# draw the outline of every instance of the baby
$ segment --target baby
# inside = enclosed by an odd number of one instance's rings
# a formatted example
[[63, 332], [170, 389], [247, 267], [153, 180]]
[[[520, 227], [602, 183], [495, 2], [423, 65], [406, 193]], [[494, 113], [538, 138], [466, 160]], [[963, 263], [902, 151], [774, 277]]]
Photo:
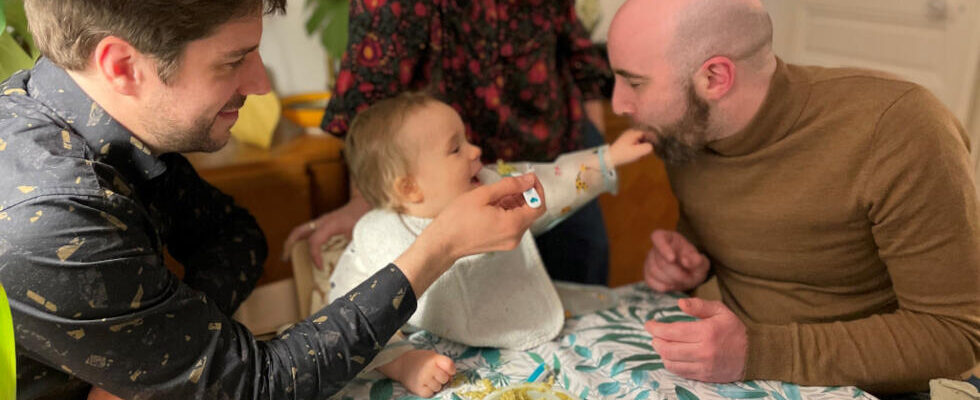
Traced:
[[[472, 346], [526, 349], [556, 338], [564, 323], [564, 310], [540, 258], [531, 233], [541, 233], [601, 193], [616, 190], [615, 166], [633, 162], [653, 150], [637, 132], [625, 132], [614, 144], [562, 155], [554, 163], [481, 165], [481, 150], [467, 141], [462, 120], [453, 108], [425, 94], [408, 93], [379, 102], [357, 115], [350, 128], [344, 150], [354, 183], [374, 210], [361, 217], [354, 229], [352, 242], [343, 253], [331, 277], [330, 302], [347, 293], [403, 252], [436, 215], [458, 196], [482, 184], [490, 184], [509, 174], [534, 173], [542, 184], [547, 212], [538, 219], [515, 250], [476, 255], [460, 259], [418, 299], [418, 307], [405, 328], [426, 330], [441, 337]], [[407, 346], [389, 345], [365, 370], [375, 369], [401, 383], [416, 396], [429, 397], [440, 390], [456, 371], [452, 359], [428, 350], [415, 350]]]

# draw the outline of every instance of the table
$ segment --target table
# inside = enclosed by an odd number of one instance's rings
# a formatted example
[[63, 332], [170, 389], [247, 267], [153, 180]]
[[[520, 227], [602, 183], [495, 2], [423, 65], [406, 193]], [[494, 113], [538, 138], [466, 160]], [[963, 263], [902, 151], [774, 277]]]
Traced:
[[[676, 399], [685, 400], [766, 398], [780, 400], [825, 399], [876, 399], [857, 387], [808, 387], [775, 381], [753, 381], [730, 384], [710, 384], [681, 378], [664, 369], [660, 358], [650, 345], [651, 338], [643, 328], [643, 323], [652, 318], [664, 322], [694, 320], [677, 308], [677, 299], [684, 296], [679, 294], [662, 294], [654, 292], [640, 282], [614, 289], [619, 298], [618, 306], [568, 319], [560, 335], [552, 341], [526, 351], [470, 347], [445, 340], [423, 331], [409, 335], [409, 340], [415, 348], [430, 349], [453, 358], [457, 367], [457, 376], [436, 398], [444, 400], [468, 400], [466, 393], [481, 389], [479, 380], [488, 379], [496, 388], [525, 380], [541, 362], [546, 363], [557, 384], [584, 399]], [[407, 400], [421, 399], [409, 394], [401, 385], [390, 380], [362, 377], [356, 379], [342, 392], [333, 397], [340, 399]]]

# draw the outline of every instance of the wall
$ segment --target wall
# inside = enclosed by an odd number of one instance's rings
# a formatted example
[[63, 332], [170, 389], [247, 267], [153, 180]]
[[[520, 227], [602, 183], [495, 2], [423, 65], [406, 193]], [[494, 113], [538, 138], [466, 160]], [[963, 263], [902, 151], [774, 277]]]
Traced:
[[266, 16], [264, 20], [264, 31], [259, 50], [271, 77], [276, 91], [280, 96], [284, 96], [303, 92], [327, 90], [325, 53], [318, 41], [305, 34], [305, 22], [308, 12], [304, 8], [305, 1], [295, 0], [288, 2], [286, 15]]

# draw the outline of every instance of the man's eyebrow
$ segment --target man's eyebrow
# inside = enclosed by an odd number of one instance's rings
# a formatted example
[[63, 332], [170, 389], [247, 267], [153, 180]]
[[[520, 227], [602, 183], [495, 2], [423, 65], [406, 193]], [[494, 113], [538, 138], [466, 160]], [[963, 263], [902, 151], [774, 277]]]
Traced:
[[256, 50], [260, 46], [256, 45], [248, 48], [235, 50], [225, 53], [224, 56], [225, 58], [230, 59], [240, 58]]
[[645, 77], [625, 70], [619, 69], [614, 69], [614, 73], [628, 79], [645, 79]]

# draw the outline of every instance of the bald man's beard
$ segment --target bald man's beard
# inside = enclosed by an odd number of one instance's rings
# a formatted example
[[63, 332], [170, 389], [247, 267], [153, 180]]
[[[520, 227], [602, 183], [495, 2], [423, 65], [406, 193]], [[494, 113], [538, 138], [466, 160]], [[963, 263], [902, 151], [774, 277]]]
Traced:
[[648, 132], [648, 139], [654, 146], [654, 153], [666, 163], [672, 165], [680, 165], [691, 161], [704, 149], [707, 142], [708, 132], [708, 123], [710, 116], [710, 105], [705, 101], [698, 97], [692, 86], [688, 84], [687, 97], [687, 107], [681, 118], [673, 124], [658, 128], [647, 126], [637, 126], [638, 129]]

